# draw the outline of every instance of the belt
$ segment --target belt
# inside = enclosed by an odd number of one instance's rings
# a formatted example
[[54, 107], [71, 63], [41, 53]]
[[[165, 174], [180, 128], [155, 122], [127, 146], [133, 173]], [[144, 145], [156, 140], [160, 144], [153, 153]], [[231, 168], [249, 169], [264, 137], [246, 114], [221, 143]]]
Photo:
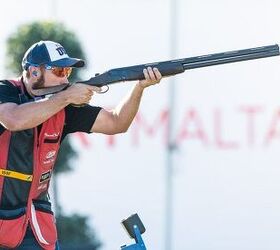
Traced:
[[29, 175], [21, 173], [14, 171], [2, 169], [0, 169], [0, 176], [2, 176], [12, 178], [18, 179], [23, 181], [32, 182], [33, 176], [34, 175]]

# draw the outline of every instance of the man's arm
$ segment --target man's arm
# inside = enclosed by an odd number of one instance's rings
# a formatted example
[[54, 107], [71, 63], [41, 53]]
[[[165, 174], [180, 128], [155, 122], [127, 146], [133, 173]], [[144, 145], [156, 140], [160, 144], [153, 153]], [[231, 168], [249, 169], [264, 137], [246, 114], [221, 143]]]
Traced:
[[96, 119], [96, 120], [91, 129], [91, 132], [101, 133], [108, 134], [113, 134], [126, 132], [133, 120], [138, 111], [143, 91], [147, 87], [159, 83], [162, 77], [159, 71], [155, 68], [153, 69], [149, 67], [147, 71], [146, 68], [143, 72], [145, 76], [145, 80], [139, 81], [134, 87], [127, 97], [114, 109], [110, 111], [103, 109], [100, 111]]
[[71, 103], [78, 105], [88, 103], [92, 97], [93, 91], [96, 87], [94, 87], [82, 84], [76, 84], [61, 92], [54, 95], [50, 98], [46, 100], [39, 102], [34, 102], [22, 104], [19, 105], [14, 103], [6, 103], [0, 104], [0, 122], [7, 130], [14, 131], [23, 130], [35, 127], [42, 123], [58, 112]]

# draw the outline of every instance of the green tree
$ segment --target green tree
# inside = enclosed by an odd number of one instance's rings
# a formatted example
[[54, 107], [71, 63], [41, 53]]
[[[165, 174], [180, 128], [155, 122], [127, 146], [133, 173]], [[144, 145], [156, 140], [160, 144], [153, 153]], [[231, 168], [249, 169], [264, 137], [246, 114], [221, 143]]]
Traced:
[[[74, 214], [70, 217], [62, 215], [61, 215], [57, 221], [57, 226], [59, 229], [59, 238], [60, 242], [64, 242], [64, 246], [68, 249], [76, 250], [79, 249], [98, 249], [101, 245], [99, 241], [96, 239], [94, 231], [89, 227], [87, 223], [88, 219], [86, 216], [76, 215], [78, 214]], [[71, 241], [69, 241], [69, 235], [71, 235]], [[85, 230], [81, 230], [82, 227]]]
[[[64, 25], [60, 23], [52, 22], [44, 21], [46, 22], [34, 22], [18, 27], [17, 31], [8, 38], [7, 43], [7, 54], [6, 67], [8, 71], [13, 73], [20, 74], [22, 73], [21, 61], [26, 50], [33, 44], [41, 40], [52, 40], [57, 42], [63, 45], [67, 52], [71, 57], [75, 57], [85, 59], [85, 56], [79, 41], [76, 35], [72, 32], [67, 29]], [[74, 70], [71, 76], [70, 80], [73, 81], [80, 79], [79, 75], [81, 72], [81, 70], [77, 71]]]
[[[6, 67], [8, 72], [20, 75], [22, 71], [21, 62], [25, 52], [31, 45], [41, 40], [50, 40], [55, 41], [63, 45], [67, 52], [71, 57], [75, 57], [85, 59], [84, 53], [78, 39], [75, 34], [67, 29], [63, 24], [54, 22], [44, 21], [39, 21], [20, 26], [7, 40]], [[63, 250], [63, 244], [74, 243], [81, 246], [86, 245], [88, 249], [98, 249], [101, 243], [98, 241], [94, 232], [87, 223], [87, 218], [88, 217], [76, 214], [68, 216], [64, 215], [63, 214], [57, 199], [58, 191], [55, 191], [55, 198], [57, 217], [57, 225], [60, 242]], [[72, 170], [73, 166], [71, 164], [77, 156], [77, 153], [72, 146], [68, 138], [66, 137], [61, 146], [57, 161], [54, 170], [54, 189], [57, 190], [56, 182], [56, 175]], [[74, 82], [80, 78], [81, 70], [77, 71], [73, 70], [70, 81]], [[79, 249], [83, 249], [80, 246]]]

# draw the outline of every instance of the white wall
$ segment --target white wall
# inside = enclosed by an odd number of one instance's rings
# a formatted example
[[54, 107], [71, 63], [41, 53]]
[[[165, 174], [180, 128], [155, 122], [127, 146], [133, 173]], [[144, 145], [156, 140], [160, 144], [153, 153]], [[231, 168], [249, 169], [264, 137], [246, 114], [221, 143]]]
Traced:
[[[177, 87], [175, 133], [178, 138], [178, 150], [175, 155], [174, 184], [174, 216], [173, 249], [254, 250], [275, 250], [280, 248], [279, 183], [280, 110], [279, 99], [279, 57], [193, 70], [175, 77]], [[144, 236], [148, 249], [164, 249], [164, 187], [166, 150], [164, 124], [158, 125], [156, 121], [168, 110], [168, 81], [164, 80], [161, 84], [146, 91], [138, 116], [155, 130], [148, 134], [143, 123], [135, 122], [127, 134], [111, 137], [95, 134], [85, 137], [89, 144], [86, 148], [78, 137], [72, 137], [76, 147], [81, 153], [76, 171], [60, 178], [60, 199], [67, 212], [77, 211], [89, 214], [92, 222], [104, 244], [103, 250], [116, 249], [129, 240], [118, 223], [131, 213], [138, 212], [148, 229]], [[160, 0], [140, 1], [86, 1], [72, 2], [60, 0], [56, 2], [56, 16], [79, 35], [90, 60], [87, 76], [110, 68], [169, 59], [169, 2]], [[280, 35], [278, 24], [280, 20], [278, 13], [279, 3], [275, 0], [246, 0], [226, 1], [218, 0], [206, 1], [180, 0], [179, 5], [179, 15], [178, 58], [279, 43]], [[22, 22], [52, 17], [51, 1], [46, 1], [38, 6], [38, 1], [20, 1], [11, 0], [2, 6], [0, 38], [1, 50], [0, 58], [3, 62], [4, 39]], [[91, 103], [109, 107], [114, 106], [130, 88], [131, 83], [112, 86], [109, 93], [96, 97]], [[0, 74], [5, 76], [1, 62]]]

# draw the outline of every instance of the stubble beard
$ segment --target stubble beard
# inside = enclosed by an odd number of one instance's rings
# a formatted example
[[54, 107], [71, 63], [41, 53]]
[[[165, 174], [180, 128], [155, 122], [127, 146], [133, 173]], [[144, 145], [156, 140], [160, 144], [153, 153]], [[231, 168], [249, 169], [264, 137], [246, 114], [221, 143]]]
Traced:
[[39, 89], [44, 88], [45, 82], [45, 78], [43, 73], [38, 79], [38, 80], [33, 83], [32, 85], [32, 89]]

